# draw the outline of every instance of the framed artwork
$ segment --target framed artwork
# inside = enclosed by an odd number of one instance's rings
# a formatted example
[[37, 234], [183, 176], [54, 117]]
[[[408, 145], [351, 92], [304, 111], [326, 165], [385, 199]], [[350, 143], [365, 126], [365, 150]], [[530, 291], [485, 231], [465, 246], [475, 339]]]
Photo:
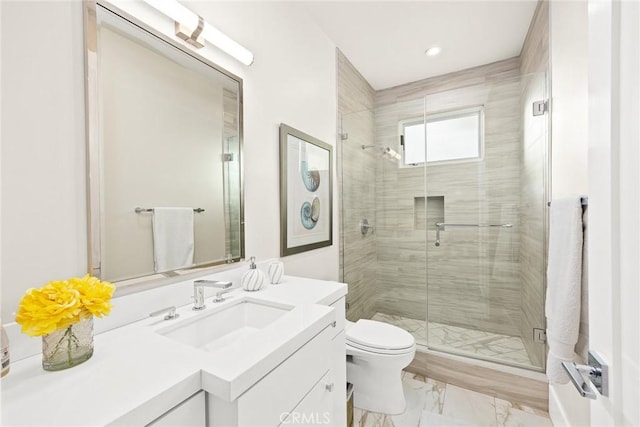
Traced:
[[280, 181], [281, 257], [332, 245], [332, 203], [333, 199], [332, 188], [332, 146], [287, 125], [280, 124]]

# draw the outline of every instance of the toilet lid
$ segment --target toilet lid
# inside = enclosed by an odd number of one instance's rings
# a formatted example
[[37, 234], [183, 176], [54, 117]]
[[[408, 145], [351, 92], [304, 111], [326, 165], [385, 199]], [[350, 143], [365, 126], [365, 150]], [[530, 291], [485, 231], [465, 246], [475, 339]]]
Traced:
[[411, 349], [415, 343], [414, 337], [406, 331], [398, 327], [385, 323], [371, 320], [361, 319], [346, 329], [346, 342], [360, 348], [370, 348], [376, 350], [402, 350]]

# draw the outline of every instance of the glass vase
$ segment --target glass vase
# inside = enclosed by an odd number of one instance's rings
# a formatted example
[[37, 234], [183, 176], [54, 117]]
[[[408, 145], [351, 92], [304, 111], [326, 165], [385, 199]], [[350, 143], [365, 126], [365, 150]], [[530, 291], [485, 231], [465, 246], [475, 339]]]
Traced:
[[70, 368], [82, 363], [90, 358], [93, 353], [93, 317], [91, 316], [67, 327], [67, 328], [57, 330], [49, 334], [42, 337], [43, 369], [49, 371], [56, 371]]

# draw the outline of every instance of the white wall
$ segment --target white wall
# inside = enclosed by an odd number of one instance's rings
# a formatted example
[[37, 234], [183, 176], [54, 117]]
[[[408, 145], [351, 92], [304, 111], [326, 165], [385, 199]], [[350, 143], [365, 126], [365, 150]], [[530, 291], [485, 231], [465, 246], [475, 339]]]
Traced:
[[[28, 287], [39, 286], [52, 279], [85, 274], [87, 267], [86, 232], [83, 39], [82, 3], [78, 2], [3, 2], [2, 17], [2, 231], [2, 320], [9, 322], [20, 298]], [[246, 254], [262, 259], [279, 256], [279, 213], [278, 124], [284, 122], [335, 146], [336, 126], [335, 46], [294, 4], [241, 2], [208, 3], [196, 2], [187, 5], [254, 52], [255, 64], [246, 67], [211, 48], [206, 50], [213, 55], [210, 59], [244, 79], [244, 118]], [[338, 280], [338, 244], [337, 191], [334, 191], [334, 221], [333, 246], [285, 258], [286, 273], [323, 279]]]
[[1, 238], [2, 250], [2, 323], [14, 320], [12, 314], [26, 288], [41, 285], [49, 280], [86, 273], [87, 268], [85, 186], [83, 32], [81, 4], [68, 2], [19, 2], [3, 1], [1, 29], [2, 33], [2, 160], [2, 234]]
[[588, 178], [587, 169], [588, 158], [587, 141], [588, 136], [587, 47], [587, 7], [586, 0], [566, 1], [551, 0], [550, 5], [550, 60], [551, 64], [552, 122], [551, 138], [552, 142], [552, 197], [556, 198], [576, 194], [586, 194]]
[[[588, 194], [588, 106], [587, 17], [587, 5], [585, 0], [569, 1], [550, 1], [550, 38], [552, 113], [552, 199], [577, 194]], [[590, 426], [589, 407], [589, 400], [579, 396], [571, 383], [563, 385], [550, 385], [549, 411], [555, 426]]]

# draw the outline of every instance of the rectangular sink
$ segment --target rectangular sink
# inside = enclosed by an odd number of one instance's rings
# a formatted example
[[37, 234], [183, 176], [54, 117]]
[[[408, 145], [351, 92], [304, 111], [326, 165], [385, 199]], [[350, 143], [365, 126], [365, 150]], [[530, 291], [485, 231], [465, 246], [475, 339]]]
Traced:
[[272, 323], [294, 307], [285, 305], [247, 299], [242, 299], [224, 303], [219, 308], [209, 304], [208, 308], [201, 314], [195, 317], [175, 324], [157, 331], [158, 333], [176, 341], [207, 351], [215, 351], [237, 341], [249, 336]]

